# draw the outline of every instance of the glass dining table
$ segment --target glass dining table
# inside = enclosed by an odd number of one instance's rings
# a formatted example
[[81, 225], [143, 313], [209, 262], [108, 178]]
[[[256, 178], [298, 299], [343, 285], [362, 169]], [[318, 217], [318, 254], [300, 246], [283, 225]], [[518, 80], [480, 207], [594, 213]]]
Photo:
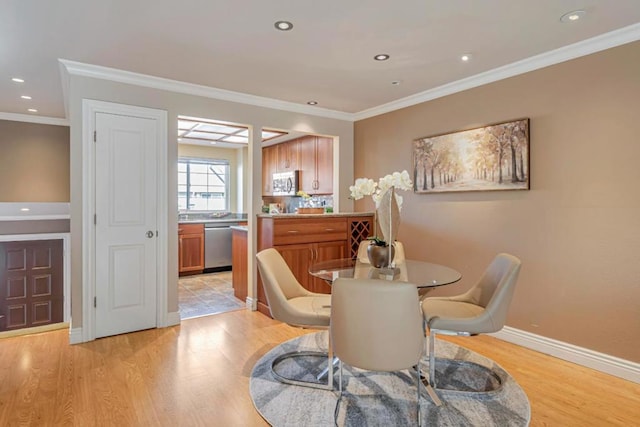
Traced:
[[433, 288], [454, 283], [461, 279], [461, 273], [449, 267], [424, 261], [405, 259], [395, 263], [389, 268], [377, 268], [358, 258], [354, 259], [346, 258], [319, 262], [311, 265], [308, 272], [313, 276], [324, 280], [329, 284], [338, 278], [367, 278], [394, 281], [400, 281], [412, 283], [418, 287], [421, 294]]

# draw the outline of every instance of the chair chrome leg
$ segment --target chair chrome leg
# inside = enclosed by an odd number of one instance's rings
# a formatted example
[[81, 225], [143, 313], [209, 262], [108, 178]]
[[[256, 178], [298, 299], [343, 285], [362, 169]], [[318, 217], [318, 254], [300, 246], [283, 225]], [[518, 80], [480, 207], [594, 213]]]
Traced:
[[432, 387], [436, 388], [435, 371], [435, 332], [432, 330], [430, 330], [429, 339], [429, 383]]
[[303, 381], [285, 377], [279, 374], [276, 369], [276, 366], [285, 360], [292, 358], [298, 357], [311, 356], [327, 358], [328, 362], [333, 358], [332, 351], [330, 357], [327, 353], [312, 351], [295, 351], [282, 354], [273, 359], [271, 366], [271, 372], [276, 380], [286, 384], [296, 385], [319, 389], [333, 390], [333, 373], [330, 369], [328, 381], [327, 383], [318, 383], [310, 381]]
[[[325, 367], [322, 372], [317, 375], [316, 379], [319, 381], [323, 379], [324, 377], [328, 375], [329, 371], [329, 367]], [[331, 363], [329, 364], [331, 365], [335, 368], [338, 364], [339, 359], [337, 357], [333, 356], [332, 359], [333, 359]]]
[[334, 423], [337, 427], [338, 423], [338, 418], [340, 407], [341, 401], [343, 396], [342, 377], [343, 370], [342, 367], [343, 366], [341, 361], [339, 361], [339, 393], [334, 411]]
[[420, 361], [418, 363], [415, 367], [417, 375], [416, 381], [417, 393], [417, 416], [418, 426], [421, 427], [422, 425], [421, 410], [420, 395], [421, 397], [420, 388], [422, 382], [421, 379]]
[[435, 367], [435, 332], [431, 329], [429, 329], [429, 344], [428, 342], [429, 350], [429, 379], [428, 383], [426, 387], [427, 392], [433, 401], [436, 406], [441, 406], [442, 404], [441, 400], [437, 395], [435, 390], [436, 386]]

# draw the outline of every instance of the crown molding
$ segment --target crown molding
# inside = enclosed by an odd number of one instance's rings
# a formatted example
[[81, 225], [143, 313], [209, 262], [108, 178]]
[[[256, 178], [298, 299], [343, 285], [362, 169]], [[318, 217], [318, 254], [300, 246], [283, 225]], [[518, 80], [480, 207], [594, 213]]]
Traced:
[[393, 111], [425, 102], [511, 77], [587, 55], [621, 45], [640, 40], [640, 24], [635, 24], [608, 33], [550, 51], [460, 80], [378, 106], [354, 114], [354, 121], [362, 120]]
[[0, 120], [4, 120], [13, 121], [33, 123], [52, 125], [61, 126], [69, 126], [69, 122], [68, 119], [51, 117], [32, 115], [0, 112]]
[[100, 66], [88, 64], [62, 59], [58, 59], [68, 74], [99, 79], [185, 94], [198, 96], [268, 108], [340, 120], [353, 121], [354, 114], [298, 104], [290, 102], [216, 88], [168, 79]]
[[[68, 75], [74, 75], [100, 79], [116, 82], [227, 101], [262, 107], [352, 122], [365, 119], [432, 100], [556, 64], [635, 41], [640, 40], [640, 24], [635, 24], [614, 31], [509, 64], [397, 100], [355, 113], [350, 113], [310, 106], [274, 99], [179, 81], [63, 59], [59, 59], [64, 92], [66, 97], [65, 85], [68, 85]], [[52, 124], [68, 125], [68, 121], [57, 118], [65, 123], [51, 123]]]

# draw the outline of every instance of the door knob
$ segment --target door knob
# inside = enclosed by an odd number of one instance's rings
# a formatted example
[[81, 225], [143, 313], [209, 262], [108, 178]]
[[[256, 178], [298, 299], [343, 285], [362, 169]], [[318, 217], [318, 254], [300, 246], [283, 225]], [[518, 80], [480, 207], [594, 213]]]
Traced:
[[153, 238], [154, 234], [154, 232], [150, 230], [146, 232], [146, 236], [149, 238]]

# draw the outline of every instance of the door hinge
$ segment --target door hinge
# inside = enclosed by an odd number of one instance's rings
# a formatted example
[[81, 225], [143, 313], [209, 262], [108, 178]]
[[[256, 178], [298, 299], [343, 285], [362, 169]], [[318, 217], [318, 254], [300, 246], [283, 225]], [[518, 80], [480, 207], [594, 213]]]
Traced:
[[94, 143], [97, 142], [97, 131], [94, 131], [93, 136]]
[[94, 297], [94, 308], [98, 307], [97, 306], [97, 297]]
[[97, 214], [94, 214], [94, 225], [97, 225]]
[[156, 237], [158, 237], [158, 230], [156, 230], [156, 234], [155, 232]]

